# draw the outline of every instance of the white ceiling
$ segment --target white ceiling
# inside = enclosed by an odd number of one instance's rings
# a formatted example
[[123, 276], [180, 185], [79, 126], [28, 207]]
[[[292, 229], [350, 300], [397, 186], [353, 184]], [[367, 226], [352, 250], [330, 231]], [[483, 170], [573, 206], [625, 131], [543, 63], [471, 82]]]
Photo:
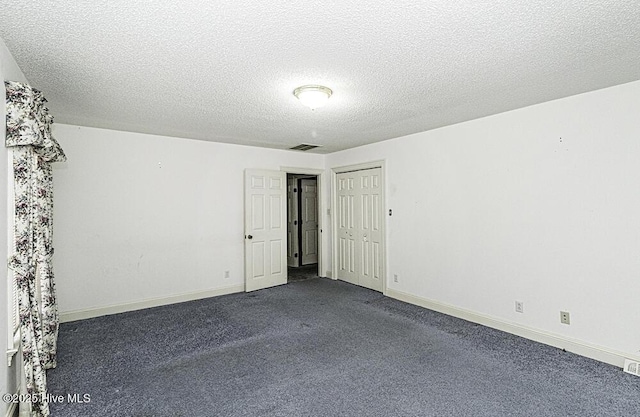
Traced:
[[[283, 149], [302, 143], [321, 144], [320, 152], [331, 152], [456, 123], [545, 101], [640, 79], [640, 0], [396, 0], [392, 1], [326, 0], [189, 0], [73, 0], [45, 1], [3, 0], [0, 9], [0, 34], [32, 85], [46, 93], [55, 122]], [[326, 107], [312, 111], [298, 103], [291, 92], [302, 84], [323, 84], [335, 91]]]

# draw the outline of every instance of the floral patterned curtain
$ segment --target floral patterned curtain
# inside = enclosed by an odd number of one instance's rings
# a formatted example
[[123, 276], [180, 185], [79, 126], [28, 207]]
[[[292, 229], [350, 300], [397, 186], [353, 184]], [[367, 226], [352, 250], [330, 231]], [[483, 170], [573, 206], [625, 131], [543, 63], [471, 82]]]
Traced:
[[6, 96], [6, 147], [12, 148], [13, 157], [15, 209], [14, 218], [14, 253], [9, 259], [9, 267], [13, 270], [18, 287], [18, 292], [22, 357], [27, 393], [32, 400], [31, 407], [32, 415], [38, 417], [50, 415], [46, 399], [46, 370], [56, 366], [56, 346], [59, 320], [53, 279], [52, 260], [53, 250], [52, 241], [53, 188], [51, 163], [66, 160], [65, 154], [51, 134], [51, 126], [53, 119], [45, 105], [46, 101], [41, 92], [25, 84], [14, 82], [5, 82]]

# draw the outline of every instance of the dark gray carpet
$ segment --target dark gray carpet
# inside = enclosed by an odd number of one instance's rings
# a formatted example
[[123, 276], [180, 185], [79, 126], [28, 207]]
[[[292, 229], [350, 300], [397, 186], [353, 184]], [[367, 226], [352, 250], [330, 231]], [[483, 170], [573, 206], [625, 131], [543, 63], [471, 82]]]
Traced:
[[63, 417], [86, 416], [404, 416], [640, 416], [640, 378], [623, 373], [620, 369], [511, 335], [393, 300], [373, 291], [318, 277], [248, 294], [237, 294], [64, 324], [60, 327], [58, 368], [47, 373], [50, 394], [90, 394], [89, 404], [51, 404], [52, 415]]
[[288, 267], [288, 282], [298, 281], [306, 279], [317, 278], [318, 264], [312, 264], [293, 268], [294, 267]]

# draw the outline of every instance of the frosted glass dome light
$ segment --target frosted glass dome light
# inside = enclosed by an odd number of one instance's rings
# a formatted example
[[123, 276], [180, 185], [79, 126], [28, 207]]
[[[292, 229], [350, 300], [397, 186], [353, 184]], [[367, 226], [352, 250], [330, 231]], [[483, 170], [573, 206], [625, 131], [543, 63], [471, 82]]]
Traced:
[[305, 85], [295, 89], [293, 93], [300, 101], [304, 105], [314, 110], [325, 105], [332, 94], [332, 90], [327, 87], [316, 85]]

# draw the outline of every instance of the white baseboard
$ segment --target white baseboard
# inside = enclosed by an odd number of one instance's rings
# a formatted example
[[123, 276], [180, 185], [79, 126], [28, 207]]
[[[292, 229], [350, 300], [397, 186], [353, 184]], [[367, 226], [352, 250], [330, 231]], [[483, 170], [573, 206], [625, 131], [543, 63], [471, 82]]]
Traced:
[[528, 339], [565, 350], [583, 356], [623, 368], [625, 358], [636, 360], [640, 359], [618, 351], [544, 331], [499, 319], [421, 297], [391, 289], [387, 289], [387, 295], [392, 298], [479, 324], [509, 333]]
[[89, 309], [83, 310], [78, 310], [60, 313], [60, 322], [67, 322], [114, 314], [177, 303], [224, 295], [241, 292], [245, 291], [244, 284], [203, 291], [182, 294], [166, 297], [152, 298], [131, 303], [127, 303]]

